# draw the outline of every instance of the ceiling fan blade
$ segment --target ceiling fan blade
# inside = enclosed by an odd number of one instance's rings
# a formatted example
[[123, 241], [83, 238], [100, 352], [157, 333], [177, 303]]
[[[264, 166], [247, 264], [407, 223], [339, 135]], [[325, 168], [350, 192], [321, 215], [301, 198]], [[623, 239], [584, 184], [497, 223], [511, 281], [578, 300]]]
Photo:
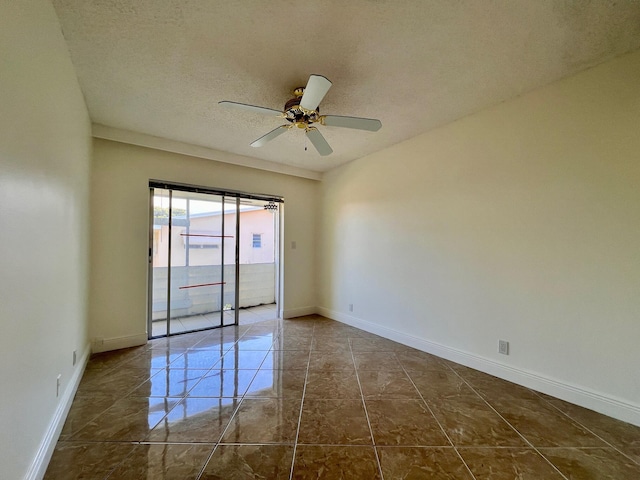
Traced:
[[318, 106], [332, 85], [331, 81], [324, 77], [319, 75], [311, 75], [305, 88], [300, 102], [300, 106], [308, 110], [316, 110]]
[[270, 141], [274, 139], [280, 135], [284, 133], [289, 129], [289, 125], [283, 125], [278, 127], [266, 134], [256, 140], [249, 145], [255, 147], [261, 147]]
[[323, 136], [320, 131], [313, 127], [311, 127], [306, 131], [306, 135], [321, 156], [326, 156], [334, 152]]
[[274, 109], [235, 102], [227, 101], [220, 101], [219, 104], [226, 107], [238, 109], [266, 115], [281, 115], [282, 112]]
[[371, 131], [377, 131], [383, 126], [380, 120], [354, 117], [330, 115], [321, 117], [321, 122], [323, 125], [348, 128]]

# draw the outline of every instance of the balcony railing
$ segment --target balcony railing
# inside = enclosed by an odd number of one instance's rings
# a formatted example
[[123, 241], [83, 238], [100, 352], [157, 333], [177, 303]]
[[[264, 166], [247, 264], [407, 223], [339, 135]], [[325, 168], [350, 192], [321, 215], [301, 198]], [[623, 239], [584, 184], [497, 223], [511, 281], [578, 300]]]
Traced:
[[[235, 308], [235, 265], [224, 265], [224, 285], [220, 285], [222, 265], [208, 266], [171, 267], [171, 318], [177, 318], [200, 314], [212, 313]], [[275, 263], [266, 264], [240, 264], [240, 277], [239, 308], [243, 308], [266, 304], [275, 303]], [[153, 267], [153, 287], [152, 320], [163, 320], [167, 318], [167, 285], [168, 267]], [[220, 293], [220, 288], [224, 286], [224, 297], [221, 302]], [[184, 288], [198, 284], [199, 288]]]

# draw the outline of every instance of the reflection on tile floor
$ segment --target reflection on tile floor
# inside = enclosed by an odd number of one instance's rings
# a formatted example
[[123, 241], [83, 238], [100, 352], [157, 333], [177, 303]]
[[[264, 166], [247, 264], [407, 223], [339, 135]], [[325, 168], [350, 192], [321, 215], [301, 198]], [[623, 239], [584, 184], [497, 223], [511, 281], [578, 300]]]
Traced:
[[627, 424], [319, 316], [309, 316], [291, 320], [271, 320], [154, 340], [145, 346], [92, 356], [47, 471], [46, 479], [404, 479], [640, 479], [640, 428]]

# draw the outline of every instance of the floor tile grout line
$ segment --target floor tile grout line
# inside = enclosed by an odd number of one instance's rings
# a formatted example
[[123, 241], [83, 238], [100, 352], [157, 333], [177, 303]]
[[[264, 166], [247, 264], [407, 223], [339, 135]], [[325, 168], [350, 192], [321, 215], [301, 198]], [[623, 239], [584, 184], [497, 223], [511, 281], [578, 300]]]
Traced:
[[[246, 398], [246, 389], [244, 394], [243, 392], [237, 405], [226, 426], [221, 433], [213, 448], [211, 452], [204, 463], [199, 473], [196, 478], [196, 480], [199, 480], [203, 474], [208, 464], [216, 451], [220, 445], [222, 439], [231, 425], [238, 412], [240, 407]], [[256, 369], [254, 375], [248, 385], [250, 386], [253, 381], [257, 375], [258, 371]], [[227, 397], [230, 398], [239, 398], [237, 397]]]
[[129, 453], [115, 466], [104, 476], [104, 480], [106, 480], [122, 465], [123, 465], [126, 460], [133, 455], [136, 449], [139, 445], [140, 444], [134, 444], [133, 447]]
[[[602, 437], [593, 431], [588, 427], [578, 420], [574, 418], [569, 414], [563, 411], [558, 407], [543, 397], [537, 392], [533, 390], [531, 390], [537, 397], [544, 401], [564, 416], [565, 416], [577, 424], [602, 441], [611, 448], [627, 458], [635, 464], [640, 465], [640, 459], [636, 460], [621, 450], [613, 444]], [[598, 448], [597, 446], [592, 448]]]
[[378, 452], [376, 445], [375, 437], [372, 429], [364, 394], [359, 376], [357, 365], [350, 337], [348, 341], [349, 349], [351, 354], [353, 365], [356, 374], [356, 378], [360, 392], [361, 397], [360, 399], [362, 403], [364, 409], [365, 415], [369, 429], [370, 434], [377, 465], [381, 480], [384, 480], [384, 475], [382, 470], [380, 458]]
[[[201, 478], [205, 470], [211, 459], [220, 445], [222, 439], [231, 425], [233, 421], [246, 397], [246, 391], [240, 398], [240, 400], [229, 420], [226, 426], [221, 433], [211, 452], [206, 459], [196, 478], [198, 480]], [[244, 332], [229, 348], [225, 353], [225, 354], [233, 348], [246, 332]], [[255, 379], [259, 370], [259, 368], [255, 370], [254, 375], [249, 383], [249, 387]], [[267, 357], [267, 353], [259, 365], [261, 367]], [[236, 363], [236, 367], [234, 370], [239, 370]], [[209, 371], [213, 370], [214, 366]]]
[[[301, 425], [301, 421], [303, 413], [304, 403], [308, 379], [309, 373], [310, 361], [312, 349], [311, 345], [313, 344], [313, 330], [307, 359], [307, 366], [305, 372], [305, 377], [299, 414], [298, 422], [295, 439], [294, 441], [292, 458], [290, 471], [289, 480], [293, 480], [293, 474], [296, 458], [297, 449]], [[314, 324], [314, 331], [315, 329], [315, 322]]]
[[398, 361], [401, 365], [403, 371], [410, 381], [418, 393], [422, 401], [427, 408], [445, 436], [456, 453], [458, 457], [462, 462], [473, 480], [477, 480], [467, 463], [462, 456], [446, 431], [428, 403], [418, 388], [413, 379], [404, 366], [398, 358]]
[[463, 376], [449, 365], [446, 366], [467, 385], [478, 397], [506, 423], [529, 445], [535, 450], [537, 454], [541, 456], [548, 464], [566, 480], [570, 480], [559, 469], [556, 465], [551, 462], [546, 456], [542, 454], [536, 446], [531, 442], [517, 429], [484, 398]]

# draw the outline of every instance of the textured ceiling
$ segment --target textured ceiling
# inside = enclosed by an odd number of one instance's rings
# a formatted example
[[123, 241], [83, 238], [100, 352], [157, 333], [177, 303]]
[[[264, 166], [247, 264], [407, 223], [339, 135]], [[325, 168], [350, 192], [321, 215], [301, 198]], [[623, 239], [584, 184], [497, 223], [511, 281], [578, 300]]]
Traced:
[[[321, 172], [414, 136], [626, 52], [640, 48], [640, 3], [636, 0], [601, 1], [573, 0], [375, 0], [323, 1], [251, 0], [219, 1], [189, 0], [53, 0], [94, 123]], [[310, 145], [306, 153], [303, 130], [291, 130], [258, 150], [248, 144], [284, 122], [279, 119], [223, 108], [217, 102], [227, 100], [281, 109], [295, 87], [305, 85], [310, 73], [326, 75], [334, 84], [321, 105], [322, 113], [379, 118], [384, 126], [377, 133], [319, 126], [335, 153], [321, 158]]]

